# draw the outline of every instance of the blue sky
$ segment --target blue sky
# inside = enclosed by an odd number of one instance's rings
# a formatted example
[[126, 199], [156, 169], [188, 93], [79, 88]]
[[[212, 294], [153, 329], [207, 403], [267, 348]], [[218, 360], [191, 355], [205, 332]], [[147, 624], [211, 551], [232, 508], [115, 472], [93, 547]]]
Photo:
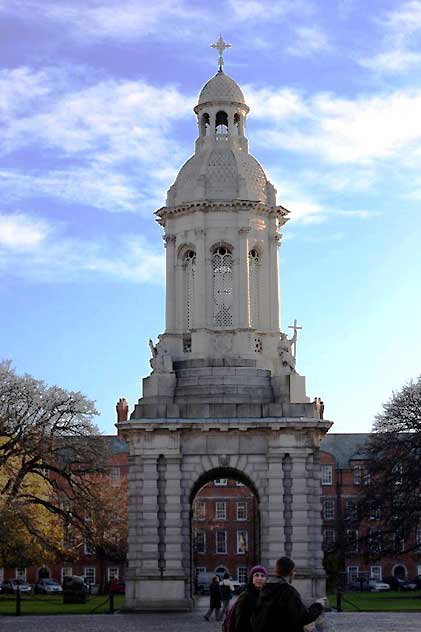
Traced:
[[280, 252], [282, 323], [284, 331], [295, 317], [304, 328], [298, 343], [298, 370], [306, 375], [309, 394], [325, 399], [327, 415], [338, 432], [368, 431], [384, 400], [420, 371], [420, 345], [421, 57], [421, 0], [284, 0], [269, 2], [254, 0], [216, 2], [159, 0], [0, 0], [0, 302], [0, 357], [11, 359], [17, 370], [84, 393], [98, 403], [100, 429], [114, 432], [116, 398], [126, 395], [132, 407], [140, 393], [140, 378], [148, 373], [148, 340], [164, 330], [164, 264], [161, 231], [152, 213], [165, 203], [165, 194], [183, 163], [192, 152], [197, 129], [192, 109], [202, 86], [216, 71], [216, 52], [209, 47], [221, 33], [233, 46], [225, 55], [225, 71], [242, 86], [250, 110], [247, 133], [251, 149], [278, 190], [278, 202], [292, 211]]

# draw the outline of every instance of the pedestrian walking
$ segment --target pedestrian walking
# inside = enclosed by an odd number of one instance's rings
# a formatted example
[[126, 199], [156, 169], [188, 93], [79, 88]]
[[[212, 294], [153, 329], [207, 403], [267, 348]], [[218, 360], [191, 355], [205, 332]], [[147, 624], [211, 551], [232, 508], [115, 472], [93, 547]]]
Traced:
[[289, 557], [281, 557], [276, 563], [275, 571], [276, 577], [275, 581], [267, 583], [262, 589], [255, 608], [251, 617], [251, 626], [252, 632], [304, 632], [304, 626], [314, 622], [322, 613], [325, 599], [321, 598], [307, 608], [302, 601], [298, 592], [291, 584], [295, 574], [295, 564]]
[[258, 565], [249, 570], [248, 577], [248, 582], [245, 588], [240, 594], [233, 608], [230, 618], [229, 632], [253, 632], [251, 622], [252, 615], [256, 607], [260, 593], [267, 580], [268, 576], [266, 568], [260, 565]]
[[207, 612], [204, 617], [208, 622], [212, 614], [215, 609], [215, 619], [218, 620], [221, 606], [221, 590], [219, 584], [219, 576], [214, 576], [210, 585], [210, 601], [209, 608]]
[[222, 604], [222, 610], [217, 620], [222, 620], [230, 604], [230, 601], [233, 595], [234, 591], [234, 586], [230, 578], [229, 573], [225, 572], [224, 575], [223, 580], [220, 584]]

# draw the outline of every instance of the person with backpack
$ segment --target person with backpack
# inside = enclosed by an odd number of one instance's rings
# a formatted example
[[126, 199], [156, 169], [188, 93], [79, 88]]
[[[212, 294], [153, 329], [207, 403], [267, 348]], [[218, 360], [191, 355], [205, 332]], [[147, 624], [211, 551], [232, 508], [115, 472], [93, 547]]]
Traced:
[[234, 589], [233, 583], [230, 579], [230, 575], [226, 572], [224, 574], [223, 580], [220, 585], [222, 602], [222, 610], [218, 619], [218, 620], [222, 620], [228, 607], [229, 607], [230, 601], [233, 595]]
[[322, 613], [325, 602], [323, 598], [317, 600], [308, 608], [304, 605], [298, 592], [291, 584], [295, 573], [295, 564], [289, 557], [281, 557], [276, 563], [275, 571], [276, 580], [266, 584], [262, 589], [255, 608], [251, 616], [251, 632], [304, 632], [304, 626], [315, 621]]
[[215, 575], [212, 579], [212, 581], [209, 588], [210, 592], [210, 603], [209, 608], [207, 612], [204, 617], [208, 622], [212, 614], [215, 609], [215, 619], [218, 620], [221, 606], [221, 591], [219, 583], [219, 577]]
[[225, 624], [223, 628], [223, 632], [252, 632], [251, 621], [252, 614], [256, 606], [260, 592], [267, 580], [268, 574], [265, 567], [259, 565], [253, 567], [248, 574], [248, 582], [246, 586], [239, 596], [236, 602], [228, 612], [225, 620]]

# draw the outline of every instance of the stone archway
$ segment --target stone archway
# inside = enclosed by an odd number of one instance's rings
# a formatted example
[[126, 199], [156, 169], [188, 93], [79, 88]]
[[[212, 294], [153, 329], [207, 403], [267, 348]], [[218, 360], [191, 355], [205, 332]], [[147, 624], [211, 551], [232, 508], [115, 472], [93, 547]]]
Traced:
[[[260, 562], [261, 557], [260, 508], [260, 500], [258, 491], [254, 483], [243, 471], [231, 467], [222, 466], [206, 471], [194, 484], [190, 492], [190, 523], [191, 551], [190, 556], [191, 562], [190, 573], [192, 590], [193, 594], [196, 577], [195, 565], [202, 567], [205, 562], [211, 572], [222, 575], [226, 572], [231, 576], [238, 579], [238, 574]], [[215, 547], [215, 535], [217, 531], [225, 530], [228, 523], [220, 523], [212, 513], [214, 508], [213, 503], [220, 499], [231, 505], [228, 509], [228, 514], [233, 502], [246, 498], [249, 515], [253, 522], [236, 523], [237, 530], [247, 530], [244, 553], [240, 554], [238, 549], [233, 549], [238, 544], [238, 535], [231, 529], [226, 532], [226, 552], [219, 557]], [[248, 490], [248, 494], [233, 494], [234, 489], [227, 486], [221, 487], [218, 494], [214, 490], [205, 502], [208, 510], [208, 514], [203, 522], [194, 518], [193, 508], [195, 500], [201, 491], [209, 484], [219, 479], [224, 479], [227, 483], [235, 481], [244, 485], [241, 489]], [[211, 549], [202, 551], [203, 557], [195, 550], [195, 544], [194, 533], [195, 529], [205, 533], [203, 543], [205, 547]]]
[[138, 610], [188, 610], [192, 609], [191, 520], [191, 500], [199, 486], [210, 477], [220, 477], [229, 472], [254, 490], [259, 501], [261, 550], [260, 562], [273, 570], [276, 559], [285, 554], [294, 558], [298, 571], [295, 583], [304, 598], [313, 599], [325, 594], [325, 574], [322, 567], [319, 444], [322, 434], [319, 420], [300, 419], [297, 429], [293, 419], [268, 418], [248, 419], [163, 419], [133, 420], [119, 426], [129, 445], [129, 534], [128, 570], [126, 585], [126, 608]]

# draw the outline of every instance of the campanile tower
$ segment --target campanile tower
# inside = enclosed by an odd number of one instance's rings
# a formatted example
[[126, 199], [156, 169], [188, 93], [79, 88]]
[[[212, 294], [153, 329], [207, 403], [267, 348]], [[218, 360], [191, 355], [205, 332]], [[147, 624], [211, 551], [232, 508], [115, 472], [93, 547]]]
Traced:
[[166, 252], [166, 328], [155, 344], [150, 340], [152, 373], [143, 380], [143, 392], [128, 421], [119, 423], [119, 431], [128, 439], [130, 455], [129, 494], [129, 570], [126, 606], [135, 609], [189, 608], [191, 604], [191, 504], [199, 485], [218, 477], [232, 476], [250, 486], [258, 499], [260, 515], [260, 547], [262, 563], [272, 568], [276, 559], [285, 553], [294, 557], [299, 571], [297, 584], [308, 598], [324, 594], [322, 560], [318, 448], [320, 439], [332, 424], [321, 420], [305, 392], [305, 378], [297, 373], [295, 355], [296, 329], [290, 338], [280, 330], [280, 310], [278, 253], [282, 229], [290, 212], [276, 203], [276, 192], [258, 161], [249, 153], [246, 125], [249, 110], [240, 86], [223, 71], [223, 51], [227, 46], [221, 37], [215, 46], [219, 52], [219, 71], [203, 87], [194, 110], [199, 128], [194, 154], [182, 167], [167, 196], [166, 205], [155, 212], [163, 229]]

